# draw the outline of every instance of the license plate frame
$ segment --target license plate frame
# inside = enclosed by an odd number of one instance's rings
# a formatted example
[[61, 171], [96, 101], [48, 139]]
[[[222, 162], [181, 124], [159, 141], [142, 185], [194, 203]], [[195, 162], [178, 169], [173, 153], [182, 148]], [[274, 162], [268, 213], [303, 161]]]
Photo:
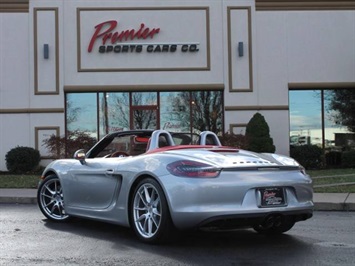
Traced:
[[283, 187], [266, 187], [262, 188], [258, 188], [259, 199], [259, 207], [263, 208], [282, 207], [287, 206], [287, 202], [285, 190]]

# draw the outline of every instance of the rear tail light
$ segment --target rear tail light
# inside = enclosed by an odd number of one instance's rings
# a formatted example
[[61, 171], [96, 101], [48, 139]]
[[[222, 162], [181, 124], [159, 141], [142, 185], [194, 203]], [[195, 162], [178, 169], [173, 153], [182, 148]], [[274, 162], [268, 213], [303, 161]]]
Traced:
[[221, 169], [215, 167], [204, 163], [193, 161], [185, 160], [181, 160], [168, 164], [167, 166], [167, 170], [173, 175], [183, 177], [192, 177], [190, 178], [200, 177], [213, 178], [218, 176], [221, 170]]

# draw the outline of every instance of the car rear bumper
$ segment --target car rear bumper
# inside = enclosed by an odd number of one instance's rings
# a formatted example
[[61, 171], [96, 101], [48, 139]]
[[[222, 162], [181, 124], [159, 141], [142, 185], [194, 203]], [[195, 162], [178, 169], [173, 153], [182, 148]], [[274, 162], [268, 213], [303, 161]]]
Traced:
[[309, 210], [295, 211], [277, 212], [273, 211], [266, 213], [253, 213], [233, 215], [218, 216], [212, 217], [203, 221], [195, 227], [207, 227], [227, 229], [238, 228], [238, 227], [258, 225], [264, 223], [264, 221], [272, 217], [276, 217], [278, 216], [291, 218], [294, 222], [305, 221], [313, 216], [313, 210], [311, 209]]
[[[272, 214], [276, 214], [284, 216], [292, 216], [295, 221], [305, 220], [311, 217], [313, 212], [313, 191], [311, 182], [305, 176], [298, 172], [293, 171], [291, 172], [274, 172], [269, 175], [266, 173], [243, 173], [242, 177], [230, 174], [222, 176], [216, 179], [205, 180], [203, 181], [170, 177], [173, 181], [165, 184], [167, 198], [172, 219], [176, 227], [180, 229], [185, 229], [203, 226], [225, 220], [233, 220], [235, 224], [252, 225]], [[284, 196], [285, 200], [284, 204], [275, 205], [264, 207], [261, 203], [261, 188], [273, 188], [275, 187], [282, 188], [284, 192]]]
[[313, 203], [309, 203], [309, 207], [297, 208], [269, 208], [246, 210], [236, 210], [233, 212], [174, 212], [172, 216], [175, 226], [180, 229], [185, 229], [201, 227], [237, 228], [241, 226], [251, 226], [259, 224], [269, 216], [278, 215], [286, 217], [291, 217], [296, 222], [307, 220], [313, 216]]

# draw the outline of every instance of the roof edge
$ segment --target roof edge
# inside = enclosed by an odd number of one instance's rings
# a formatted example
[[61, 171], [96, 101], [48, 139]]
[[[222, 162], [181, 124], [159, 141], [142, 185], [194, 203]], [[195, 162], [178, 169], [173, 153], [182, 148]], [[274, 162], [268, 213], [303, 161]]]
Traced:
[[29, 1], [31, 0], [0, 0], [0, 13], [29, 13]]
[[355, 2], [352, 0], [255, 0], [255, 5], [256, 11], [291, 11], [308, 10], [312, 11], [327, 10], [355, 10]]

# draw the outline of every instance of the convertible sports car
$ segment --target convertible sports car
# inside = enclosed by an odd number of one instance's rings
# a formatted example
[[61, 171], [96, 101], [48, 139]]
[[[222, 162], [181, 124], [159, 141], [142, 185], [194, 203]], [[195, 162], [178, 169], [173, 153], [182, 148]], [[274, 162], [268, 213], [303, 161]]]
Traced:
[[63, 159], [54, 161], [45, 168], [38, 190], [37, 196], [39, 208], [49, 220], [66, 221], [72, 216], [89, 218], [132, 227], [139, 239], [145, 242], [154, 243], [170, 240], [171, 235], [174, 231], [205, 227], [229, 229], [241, 227], [252, 227], [259, 233], [278, 234], [288, 231], [295, 223], [312, 217], [313, 209], [312, 196], [313, 192], [311, 179], [296, 161], [288, 157], [275, 154], [261, 154], [229, 147], [222, 146], [218, 138], [213, 132], [205, 131], [199, 135], [176, 133], [170, 133], [164, 130], [133, 130], [108, 134], [86, 153], [82, 149], [76, 152], [73, 159]]

